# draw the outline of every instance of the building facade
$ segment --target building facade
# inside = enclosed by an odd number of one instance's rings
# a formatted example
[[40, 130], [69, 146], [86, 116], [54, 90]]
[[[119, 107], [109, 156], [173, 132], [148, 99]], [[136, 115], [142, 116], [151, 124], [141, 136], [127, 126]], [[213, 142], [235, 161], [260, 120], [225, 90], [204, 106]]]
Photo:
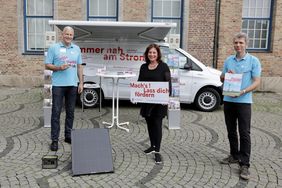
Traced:
[[232, 41], [234, 34], [240, 31], [247, 32], [250, 38], [250, 42], [248, 52], [260, 58], [262, 63], [263, 71], [262, 75], [263, 81], [260, 90], [282, 92], [281, 80], [282, 74], [282, 27], [282, 1], [278, 0], [248, 0], [238, 1], [216, 0], [106, 0], [18, 0], [14, 1], [3, 1], [0, 10], [1, 20], [0, 35], [1, 39], [0, 48], [0, 85], [9, 86], [40, 86], [43, 84], [44, 56], [44, 37], [45, 31], [54, 30], [59, 33], [57, 28], [53, 28], [47, 24], [48, 19], [61, 20], [89, 20], [155, 22], [173, 22], [177, 23], [177, 27], [171, 31], [171, 34], [180, 37], [180, 46], [208, 66], [221, 70], [225, 58], [234, 53], [233, 48]]

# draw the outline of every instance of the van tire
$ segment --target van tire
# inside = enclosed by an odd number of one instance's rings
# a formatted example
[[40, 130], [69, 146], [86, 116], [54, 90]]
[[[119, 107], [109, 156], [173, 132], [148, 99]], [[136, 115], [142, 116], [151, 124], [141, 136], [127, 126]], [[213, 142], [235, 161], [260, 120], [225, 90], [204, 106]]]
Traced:
[[221, 98], [220, 95], [215, 89], [211, 88], [202, 88], [197, 94], [194, 103], [197, 109], [201, 111], [208, 112], [214, 111], [215, 109], [219, 107]]
[[[99, 95], [99, 89], [88, 88], [84, 88], [83, 93], [82, 92], [79, 96], [78, 104], [81, 106], [82, 106], [82, 101], [84, 101], [84, 108], [92, 108], [98, 106], [100, 98]], [[84, 98], [83, 100], [83, 96], [84, 94]]]

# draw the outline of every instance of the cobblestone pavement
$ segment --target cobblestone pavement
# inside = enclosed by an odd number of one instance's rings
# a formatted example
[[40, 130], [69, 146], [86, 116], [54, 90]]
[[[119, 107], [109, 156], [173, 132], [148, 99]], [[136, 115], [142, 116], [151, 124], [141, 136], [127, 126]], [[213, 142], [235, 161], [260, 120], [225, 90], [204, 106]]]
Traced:
[[[256, 93], [253, 108], [253, 122], [251, 131], [252, 143], [251, 168], [251, 178], [248, 182], [240, 179], [237, 165], [223, 165], [218, 162], [228, 154], [229, 149], [222, 108], [210, 113], [199, 112], [188, 106], [183, 107], [181, 113], [181, 130], [168, 130], [167, 125], [167, 120], [164, 121], [163, 139], [161, 153], [163, 160], [163, 164], [155, 165], [152, 155], [142, 154], [149, 144], [145, 121], [138, 117], [139, 108], [134, 105], [125, 104], [120, 107], [120, 121], [130, 121], [129, 133], [120, 129], [113, 128], [109, 130], [112, 147], [114, 173], [110, 173], [76, 176], [72, 176], [71, 165], [71, 146], [63, 141], [63, 130], [60, 135], [59, 149], [56, 153], [49, 151], [50, 137], [50, 128], [44, 128], [42, 102], [42, 88], [27, 89], [23, 88], [8, 88], [2, 87], [0, 91], [0, 187], [33, 187], [118, 187], [139, 187], [143, 188], [150, 187], [253, 187], [282, 187], [282, 95], [270, 93]], [[84, 113], [77, 107], [75, 116], [74, 129], [96, 128], [103, 127], [102, 120], [111, 121], [111, 107], [109, 103], [99, 113], [98, 109], [86, 109]], [[59, 158], [57, 169], [42, 169], [42, 155], [56, 154]], [[63, 112], [61, 121], [63, 125], [64, 117]]]

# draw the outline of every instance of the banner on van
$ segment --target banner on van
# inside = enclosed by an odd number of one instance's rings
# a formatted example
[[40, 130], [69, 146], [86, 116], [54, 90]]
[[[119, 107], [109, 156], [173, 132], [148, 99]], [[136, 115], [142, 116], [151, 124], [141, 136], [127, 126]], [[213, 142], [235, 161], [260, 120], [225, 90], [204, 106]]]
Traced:
[[131, 82], [130, 85], [131, 94], [130, 99], [132, 103], [145, 103], [164, 104], [168, 104], [169, 100], [169, 87], [168, 82]]

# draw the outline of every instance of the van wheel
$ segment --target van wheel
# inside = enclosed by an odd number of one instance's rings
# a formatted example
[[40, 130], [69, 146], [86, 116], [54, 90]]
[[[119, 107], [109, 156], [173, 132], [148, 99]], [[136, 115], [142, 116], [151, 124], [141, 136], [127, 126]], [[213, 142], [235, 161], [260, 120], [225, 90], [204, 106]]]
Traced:
[[201, 89], [197, 94], [194, 103], [197, 108], [202, 111], [209, 112], [210, 112], [216, 109], [220, 104], [220, 96], [218, 92], [215, 89], [211, 88], [203, 88], [205, 89]]
[[84, 88], [84, 89], [83, 93], [80, 94], [78, 102], [80, 106], [81, 104], [82, 106], [82, 101], [84, 101], [84, 106], [85, 108], [89, 108], [96, 107], [99, 103], [99, 89], [88, 88]]

